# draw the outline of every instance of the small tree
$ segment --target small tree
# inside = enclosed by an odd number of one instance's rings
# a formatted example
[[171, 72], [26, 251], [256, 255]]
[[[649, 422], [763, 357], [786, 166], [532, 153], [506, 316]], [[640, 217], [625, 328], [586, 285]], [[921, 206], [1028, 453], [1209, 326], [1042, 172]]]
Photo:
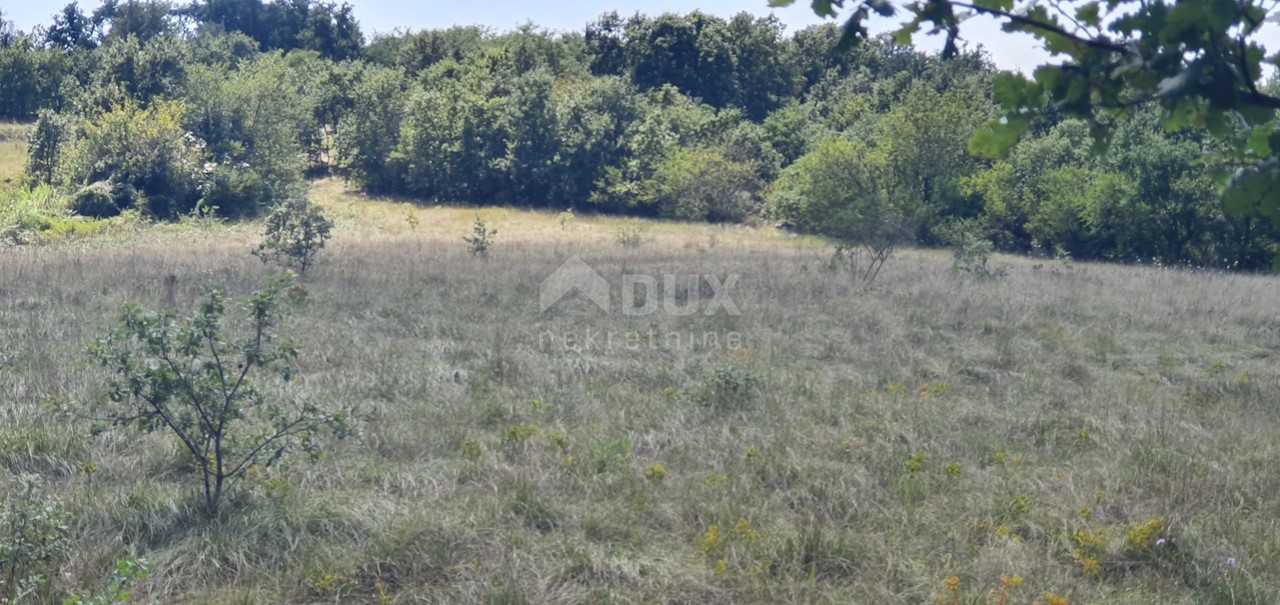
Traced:
[[40, 479], [33, 475], [22, 475], [14, 482], [13, 489], [0, 510], [0, 603], [18, 603], [30, 596], [48, 581], [48, 574], [57, 577], [57, 566], [69, 553], [68, 525], [71, 519], [59, 502], [40, 493]]
[[27, 172], [30, 177], [42, 183], [51, 183], [55, 176], [62, 147], [69, 135], [69, 119], [62, 115], [49, 109], [40, 109], [35, 128], [28, 141], [28, 157]]
[[276, 278], [245, 301], [246, 327], [234, 333], [223, 327], [226, 305], [221, 292], [212, 289], [193, 315], [180, 319], [175, 311], [147, 312], [128, 304], [118, 326], [87, 348], [90, 356], [113, 374], [108, 383], [111, 422], [116, 426], [132, 426], [144, 432], [163, 431], [175, 436], [201, 476], [205, 509], [210, 516], [216, 515], [225, 493], [239, 481], [250, 467], [273, 465], [294, 449], [318, 456], [316, 433], [327, 428], [340, 438], [350, 431], [344, 414], [323, 409], [314, 404], [269, 400], [253, 379], [271, 372], [288, 382], [292, 372], [288, 364], [296, 359], [297, 349], [277, 334], [283, 317], [281, 298], [293, 283], [290, 278]]
[[728, 158], [723, 150], [714, 148], [680, 149], [672, 152], [658, 164], [653, 177], [642, 184], [643, 202], [655, 204], [664, 216], [688, 220], [704, 220], [712, 222], [741, 222], [760, 210], [760, 193], [764, 186], [753, 164]]
[[464, 236], [464, 241], [468, 243], [470, 247], [470, 251], [473, 256], [478, 256], [487, 257], [490, 250], [494, 243], [494, 239], [498, 232], [496, 229], [490, 229], [484, 221], [477, 216], [473, 226], [473, 233], [469, 236]]
[[850, 264], [855, 276], [868, 284], [874, 280], [887, 260], [900, 245], [910, 241], [924, 213], [924, 208], [917, 193], [896, 178], [885, 150], [838, 139], [828, 143], [806, 155], [785, 170], [775, 187], [771, 201], [773, 211], [778, 217], [804, 231], [829, 238], [836, 246], [834, 264], [863, 249], [870, 259], [865, 268], [856, 262]]
[[333, 222], [325, 217], [321, 209], [304, 199], [292, 199], [278, 204], [267, 216], [263, 243], [252, 253], [265, 263], [273, 261], [283, 266], [296, 267], [300, 276], [304, 276], [308, 268], [312, 266], [317, 255], [331, 237]]

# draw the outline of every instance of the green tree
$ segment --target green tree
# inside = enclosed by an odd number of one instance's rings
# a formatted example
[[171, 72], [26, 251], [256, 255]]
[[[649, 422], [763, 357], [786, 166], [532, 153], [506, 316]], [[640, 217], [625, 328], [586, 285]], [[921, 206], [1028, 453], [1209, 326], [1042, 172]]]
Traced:
[[861, 249], [867, 253], [867, 264], [855, 267], [855, 275], [865, 283], [870, 283], [897, 248], [911, 241], [925, 211], [921, 206], [918, 192], [910, 191], [910, 184], [897, 179], [889, 154], [884, 150], [845, 140], [834, 140], [821, 145], [784, 170], [771, 195], [771, 209], [775, 216], [802, 231], [826, 237], [836, 245], [838, 257]]
[[68, 117], [48, 109], [42, 109], [39, 113], [35, 128], [30, 137], [28, 144], [28, 161], [26, 171], [29, 176], [42, 183], [50, 183], [54, 180], [63, 146], [69, 137], [70, 121]]
[[305, 185], [303, 178], [303, 144], [317, 128], [314, 109], [318, 101], [310, 88], [309, 76], [294, 69], [287, 57], [272, 53], [266, 54], [234, 71], [220, 66], [191, 66], [184, 97], [188, 109], [184, 115], [184, 126], [206, 145], [213, 164], [206, 167], [206, 205], [215, 206], [226, 216], [253, 215], [277, 201], [300, 195]]
[[608, 167], [617, 165], [625, 155], [624, 136], [629, 125], [635, 120], [639, 110], [640, 101], [632, 84], [622, 77], [580, 78], [560, 83], [553, 92], [553, 98], [557, 136], [560, 142], [556, 172], [551, 183], [551, 193], [546, 203], [574, 207], [588, 203], [597, 183], [604, 178]]
[[620, 154], [617, 162], [607, 167], [591, 196], [591, 202], [611, 210], [628, 210], [656, 214], [657, 210], [642, 193], [645, 182], [651, 179], [659, 164], [679, 147], [690, 147], [711, 142], [742, 118], [737, 112], [717, 112], [712, 108], [682, 94], [674, 87], [666, 86], [647, 92], [638, 105], [636, 118], [628, 123], [620, 140]]
[[0, 44], [0, 119], [25, 121], [34, 118], [41, 108], [54, 106], [61, 92], [61, 84], [70, 71], [69, 60], [59, 49], [40, 48], [31, 37], [23, 35], [15, 38], [6, 44]]
[[160, 36], [144, 41], [134, 35], [121, 38], [113, 38], [94, 53], [95, 64], [89, 75], [88, 98], [84, 104], [91, 108], [105, 110], [131, 99], [144, 107], [157, 97], [170, 98], [177, 95], [185, 83], [190, 48], [180, 39], [173, 36]]
[[[979, 214], [980, 208], [970, 206], [957, 190], [958, 180], [979, 168], [979, 162], [965, 151], [965, 141], [991, 112], [991, 108], [982, 98], [975, 98], [958, 91], [939, 94], [926, 84], [918, 83], [911, 87], [887, 113], [877, 119], [871, 135], [877, 146], [885, 151], [895, 177], [900, 183], [899, 190], [920, 197], [914, 203], [934, 217], [970, 218]], [[921, 240], [932, 225], [923, 222]]]
[[104, 30], [106, 40], [121, 40], [131, 37], [136, 38], [144, 43], [152, 39], [176, 33], [176, 27], [173, 18], [173, 7], [169, 1], [162, 0], [107, 0], [92, 14], [92, 23]]
[[283, 201], [275, 206], [265, 218], [264, 242], [252, 253], [265, 263], [274, 262], [284, 266], [296, 267], [300, 278], [305, 276], [308, 269], [314, 265], [316, 258], [331, 236], [333, 222], [325, 216], [322, 210], [304, 198]]
[[502, 182], [502, 171], [496, 163], [506, 155], [506, 144], [496, 114], [503, 102], [498, 96], [493, 79], [480, 65], [462, 65], [447, 61], [434, 66], [425, 73], [425, 86], [415, 88], [410, 98], [406, 117], [395, 156], [402, 159], [405, 167], [405, 187], [412, 194], [434, 199], [488, 201], [497, 194]]
[[[1168, 2], [1082, 0], [1031, 5], [1015, 12], [1013, 0], [929, 0], [905, 5], [906, 19], [894, 37], [897, 42], [908, 43], [912, 34], [926, 27], [947, 33], [943, 56], [955, 55], [965, 13], [993, 15], [1007, 31], [1028, 33], [1038, 39], [1053, 56], [1055, 62], [1037, 67], [1031, 80], [1017, 74], [1001, 74], [994, 82], [993, 96], [1004, 114], [976, 133], [969, 143], [972, 150], [989, 155], [1005, 155], [1038, 116], [1048, 113], [1085, 120], [1096, 143], [1105, 146], [1110, 138], [1109, 118], [1130, 116], [1141, 105], [1157, 107], [1162, 125], [1168, 130], [1203, 129], [1225, 144], [1215, 155], [1217, 171], [1226, 183], [1224, 207], [1235, 214], [1250, 213], [1274, 220], [1280, 216], [1280, 138], [1275, 135], [1280, 98], [1263, 86], [1264, 64], [1276, 65], [1277, 56], [1268, 56], [1261, 42], [1265, 23], [1274, 19], [1275, 6], [1250, 0], [1184, 0]], [[851, 43], [865, 37], [872, 13], [892, 17], [899, 9], [888, 0], [862, 0], [846, 23], [844, 41]], [[814, 0], [815, 13], [833, 18], [846, 3], [842, 0]], [[774, 6], [792, 5], [796, 0], [770, 0]]]
[[646, 202], [657, 206], [662, 215], [687, 220], [705, 220], [713, 222], [740, 222], [748, 217], [759, 213], [764, 182], [759, 178], [755, 166], [749, 163], [730, 159], [718, 148], [677, 148], [657, 166], [652, 178], [645, 183], [643, 195]]
[[364, 71], [351, 93], [352, 107], [339, 119], [335, 135], [338, 171], [348, 180], [370, 192], [387, 193], [399, 191], [404, 187], [404, 164], [395, 154], [409, 102], [409, 83], [400, 69], [370, 68]]
[[118, 427], [132, 427], [145, 432], [164, 432], [174, 437], [201, 479], [201, 492], [206, 514], [216, 517], [228, 490], [236, 486], [252, 466], [270, 466], [296, 450], [319, 456], [318, 434], [328, 429], [340, 437], [350, 431], [344, 413], [323, 409], [314, 403], [283, 400], [258, 386], [260, 376], [275, 374], [283, 383], [289, 381], [298, 350], [278, 333], [284, 318], [280, 299], [292, 285], [292, 279], [274, 279], [244, 302], [245, 325], [236, 330], [224, 325], [227, 303], [221, 292], [212, 289], [196, 311], [184, 319], [176, 311], [148, 312], [128, 304], [117, 326], [88, 347], [89, 356], [112, 374], [108, 382], [111, 422]]
[[100, 182], [109, 183], [118, 209], [136, 207], [157, 217], [171, 218], [195, 208], [199, 193], [196, 177], [206, 159], [202, 142], [189, 135], [183, 124], [186, 107], [178, 101], [159, 101], [144, 109], [133, 101], [127, 101], [108, 112], [81, 119], [77, 128], [78, 136], [66, 146], [60, 166], [58, 181], [65, 186], [77, 188]]
[[77, 3], [73, 2], [66, 5], [54, 18], [51, 24], [44, 32], [44, 40], [46, 45], [66, 51], [85, 50], [91, 50], [97, 47], [96, 28], [88, 15], [81, 11]]

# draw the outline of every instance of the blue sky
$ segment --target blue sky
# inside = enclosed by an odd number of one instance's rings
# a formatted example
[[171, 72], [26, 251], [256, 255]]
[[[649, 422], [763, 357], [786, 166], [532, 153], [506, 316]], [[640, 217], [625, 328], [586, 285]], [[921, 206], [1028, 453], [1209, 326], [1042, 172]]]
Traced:
[[[699, 10], [725, 16], [744, 11], [759, 15], [776, 14], [793, 31], [821, 21], [810, 11], [808, 0], [800, 0], [793, 6], [781, 9], [769, 9], [767, 0], [490, 0], [455, 1], [391, 0], [349, 0], [366, 33], [404, 28], [434, 28], [460, 25], [483, 24], [499, 30], [508, 29], [529, 21], [556, 30], [579, 30], [602, 13], [614, 10], [626, 16], [638, 11], [650, 14]], [[1004, 34], [992, 23], [975, 20], [966, 22], [964, 34], [971, 44], [982, 44], [1002, 68], [1028, 70], [1046, 57], [1027, 37]], [[47, 24], [63, 4], [63, 0], [0, 0], [0, 10], [21, 29], [28, 30], [39, 24]], [[936, 37], [917, 36], [917, 45], [935, 50], [942, 45]], [[81, 0], [81, 7], [87, 12], [100, 3], [96, 0]], [[878, 23], [878, 30], [890, 29], [891, 22]]]

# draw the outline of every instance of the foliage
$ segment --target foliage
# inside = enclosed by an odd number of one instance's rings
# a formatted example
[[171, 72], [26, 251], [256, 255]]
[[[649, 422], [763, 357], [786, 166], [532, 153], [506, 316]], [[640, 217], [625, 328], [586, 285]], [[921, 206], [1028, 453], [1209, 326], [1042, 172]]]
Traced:
[[203, 142], [189, 135], [182, 124], [186, 107], [179, 102], [158, 102], [145, 109], [131, 100], [91, 120], [84, 119], [79, 126], [79, 136], [67, 146], [61, 165], [60, 184], [71, 187], [81, 187], [100, 182], [110, 182], [116, 204], [120, 209], [137, 208], [157, 217], [171, 218], [190, 211], [195, 206], [199, 196], [196, 176], [204, 162]]
[[[1129, 117], [1140, 106], [1155, 106], [1165, 129], [1176, 132], [1188, 128], [1203, 129], [1224, 144], [1211, 157], [1221, 178], [1231, 174], [1224, 196], [1225, 210], [1236, 215], [1252, 214], [1274, 221], [1280, 212], [1280, 138], [1273, 136], [1280, 99], [1263, 85], [1264, 64], [1276, 65], [1280, 58], [1266, 55], [1264, 24], [1275, 19], [1274, 6], [1247, 1], [1184, 0], [1172, 4], [1119, 0], [1107, 2], [1088, 0], [1016, 7], [1013, 0], [932, 0], [906, 5], [907, 18], [893, 38], [905, 44], [924, 27], [947, 33], [943, 56], [955, 55], [964, 15], [974, 13], [994, 17], [1006, 31], [1027, 33], [1039, 40], [1056, 60], [1037, 67], [1031, 80], [1017, 74], [1002, 74], [995, 79], [993, 94], [1003, 113], [970, 139], [971, 150], [993, 156], [1004, 156], [1040, 116], [1057, 115], [1085, 120], [1097, 148], [1107, 146], [1111, 137], [1110, 119]], [[852, 43], [866, 36], [866, 24], [872, 13], [892, 17], [898, 9], [886, 0], [865, 0], [845, 24], [845, 42]], [[815, 13], [834, 17], [843, 0], [813, 2]], [[796, 0], [770, 0], [773, 6], [792, 5]]]
[[473, 225], [473, 230], [472, 234], [463, 238], [465, 242], [469, 245], [469, 251], [474, 256], [487, 257], [494, 244], [494, 240], [498, 232], [496, 229], [490, 229], [486, 222], [477, 216]]
[[87, 108], [105, 111], [129, 102], [145, 107], [158, 98], [172, 98], [180, 91], [185, 82], [189, 63], [189, 47], [179, 38], [170, 34], [145, 40], [132, 35], [111, 39], [93, 54], [96, 64], [86, 77], [87, 85], [77, 103]]
[[989, 265], [989, 260], [994, 250], [994, 246], [990, 240], [982, 235], [980, 225], [973, 221], [961, 221], [953, 224], [944, 229], [940, 229], [942, 240], [948, 243], [951, 248], [953, 257], [952, 272], [959, 276], [982, 280], [996, 278], [1002, 275], [1002, 270], [992, 270]]
[[773, 215], [803, 231], [827, 237], [835, 243], [838, 257], [861, 248], [869, 254], [869, 262], [864, 266], [854, 266], [854, 275], [866, 283], [873, 281], [896, 248], [910, 241], [926, 210], [910, 184], [895, 180], [888, 155], [883, 149], [869, 148], [862, 144], [839, 140], [824, 144], [803, 157], [786, 169], [774, 189], [771, 202]]
[[743, 369], [732, 365], [722, 365], [704, 371], [698, 378], [698, 383], [686, 390], [686, 396], [696, 404], [719, 411], [738, 410], [754, 404], [764, 383], [764, 377], [756, 371]]
[[57, 189], [48, 185], [39, 185], [32, 188], [14, 188], [0, 191], [0, 237], [7, 243], [21, 244], [46, 231], [56, 222], [69, 218], [68, 198]]
[[1231, 268], [1268, 267], [1275, 252], [1275, 226], [1260, 218], [1228, 216], [1217, 202], [1218, 194], [1206, 167], [1195, 162], [1204, 143], [1189, 134], [1170, 136], [1163, 132], [1152, 112], [1141, 112], [1117, 127], [1110, 153], [1100, 157], [1089, 153], [1088, 126], [1072, 119], [1059, 124], [1040, 137], [1026, 139], [1013, 148], [1008, 158], [960, 180], [962, 193], [980, 202], [982, 221], [999, 248], [1017, 252], [1060, 251], [1074, 258]]
[[15, 480], [13, 490], [0, 511], [0, 589], [0, 598], [6, 603], [18, 603], [30, 596], [57, 571], [57, 564], [69, 554], [69, 516], [58, 501], [42, 495], [39, 477], [31, 475], [22, 475]]
[[619, 228], [614, 235], [614, 239], [617, 244], [625, 248], [637, 248], [641, 246], [643, 242], [644, 226], [638, 223], [632, 223]]
[[26, 171], [29, 176], [41, 183], [51, 183], [55, 177], [62, 147], [70, 135], [70, 121], [66, 116], [47, 109], [40, 109], [35, 127], [30, 137], [27, 150], [28, 160]]
[[32, 37], [22, 36], [8, 44], [0, 44], [0, 120], [27, 120], [35, 117], [41, 108], [51, 106], [57, 101], [62, 80], [68, 69], [66, 57], [59, 51], [41, 48]]
[[[997, 73], [984, 51], [955, 49], [947, 60], [881, 37], [841, 46], [861, 33], [862, 17], [891, 4], [815, 3], [822, 15], [852, 7], [851, 28], [829, 23], [786, 33], [776, 19], [705, 14], [603, 15], [580, 32], [559, 33], [528, 25], [503, 32], [474, 27], [384, 33], [364, 46], [350, 6], [315, 0], [203, 0], [183, 6], [120, 1], [86, 15], [73, 4], [59, 11], [48, 28], [25, 35], [9, 26], [0, 43], [0, 117], [40, 118], [27, 153], [29, 178], [50, 181], [71, 196], [98, 182], [110, 183], [113, 205], [88, 197], [82, 213], [102, 215], [132, 208], [168, 220], [215, 208], [226, 217], [249, 217], [304, 194], [305, 176], [331, 170], [364, 191], [451, 202], [530, 206], [719, 221], [754, 221], [763, 198], [797, 197], [781, 171], [834, 140], [857, 142], [878, 157], [871, 170], [900, 209], [912, 208], [911, 229], [899, 244], [940, 245], [934, 228], [954, 220], [978, 220], [997, 250], [1068, 255], [1079, 258], [1256, 270], [1269, 266], [1277, 251], [1277, 216], [1247, 212], [1267, 190], [1272, 125], [1247, 105], [1267, 102], [1276, 88], [1251, 77], [1259, 92], [1229, 84], [1207, 106], [1208, 83], [1229, 81], [1221, 60], [1253, 47], [1222, 49], [1199, 39], [1175, 57], [1169, 40], [1221, 30], [1186, 18], [1208, 9], [1193, 0], [1162, 25], [1132, 1], [1104, 7], [1082, 0], [1012, 16], [1007, 3], [958, 4], [947, 0], [911, 5], [917, 21], [947, 20], [948, 6], [993, 13], [1019, 28], [1035, 28], [1060, 9], [1083, 8], [1088, 19], [1056, 25], [1084, 41], [1063, 46], [1062, 32], [1037, 29], [1068, 64], [1042, 67], [1031, 81]], [[1117, 54], [1093, 44], [1101, 34], [1115, 43], [1144, 39], [1110, 69]], [[1244, 167], [1226, 207], [1219, 198], [1225, 168]], [[844, 259], [868, 255], [877, 264], [891, 248], [845, 247]], [[1105, 157], [1090, 153], [1095, 139], [1110, 143]], [[1222, 124], [1238, 112], [1239, 124], [1224, 135]], [[1257, 38], [1247, 26], [1227, 37]], [[1172, 38], [1139, 35], [1155, 27]]]
[[615, 13], [608, 13], [586, 27], [586, 41], [592, 55], [592, 71], [601, 75], [626, 75], [642, 90], [670, 85], [717, 108], [738, 107], [753, 119], [759, 120], [799, 92], [800, 79], [795, 64], [784, 51], [785, 43], [780, 22], [774, 17], [756, 18], [744, 12], [727, 21], [715, 16], [696, 11], [685, 16], [669, 13], [654, 17], [637, 15], [624, 21]]
[[354, 59], [360, 55], [364, 40], [351, 5], [347, 3], [338, 4], [319, 0], [206, 0], [193, 3], [190, 12], [201, 24], [218, 27], [225, 31], [238, 32], [251, 37], [263, 50], [309, 50], [335, 61]]
[[127, 602], [131, 597], [131, 588], [136, 583], [144, 581], [149, 578], [153, 566], [145, 562], [132, 558], [118, 559], [108, 579], [108, 587], [100, 593], [80, 592], [62, 601], [62, 605], [111, 605]]
[[712, 222], [741, 222], [750, 216], [758, 214], [764, 184], [753, 165], [729, 159], [721, 149], [705, 148], [678, 148], [658, 164], [651, 178], [645, 181], [642, 199], [657, 206], [663, 216], [691, 220], [704, 220]]
[[317, 256], [331, 237], [333, 222], [325, 216], [321, 208], [312, 204], [304, 198], [284, 201], [276, 205], [266, 217], [265, 222], [264, 240], [253, 253], [264, 262], [275, 262], [282, 265], [296, 267], [300, 276], [305, 276], [307, 269], [313, 265]]
[[71, 210], [81, 216], [93, 218], [102, 218], [111, 217], [119, 214], [121, 210], [116, 202], [111, 183], [104, 181], [98, 181], [83, 187], [74, 194], [71, 199]]
[[269, 208], [277, 201], [301, 195], [303, 186], [302, 155], [306, 133], [319, 128], [314, 119], [315, 97], [307, 92], [314, 83], [309, 75], [296, 69], [282, 56], [265, 55], [234, 70], [221, 67], [195, 67], [190, 70], [185, 100], [184, 126], [204, 143], [213, 165], [206, 167], [205, 205], [216, 205], [225, 216], [253, 216], [261, 209]]
[[378, 193], [393, 192], [403, 189], [403, 160], [395, 155], [407, 109], [408, 97], [408, 82], [401, 71], [390, 69], [369, 69], [362, 73], [352, 93], [352, 108], [338, 120], [336, 135], [338, 169], [348, 180], [370, 192]]
[[176, 439], [187, 461], [200, 475], [204, 508], [209, 516], [217, 515], [227, 492], [241, 482], [250, 469], [271, 466], [298, 448], [314, 458], [320, 454], [319, 432], [327, 429], [341, 437], [349, 431], [344, 413], [322, 409], [313, 403], [289, 401], [287, 395], [259, 387], [257, 377], [271, 373], [287, 384], [297, 355], [295, 346], [279, 335], [283, 314], [281, 297], [292, 285], [292, 279], [284, 277], [271, 280], [242, 304], [246, 325], [234, 330], [224, 325], [227, 304], [223, 293], [212, 288], [193, 314], [182, 319], [175, 310], [149, 312], [128, 304], [118, 324], [87, 348], [91, 358], [110, 372], [108, 387], [111, 424], [118, 427], [131, 427], [144, 432], [164, 431]]

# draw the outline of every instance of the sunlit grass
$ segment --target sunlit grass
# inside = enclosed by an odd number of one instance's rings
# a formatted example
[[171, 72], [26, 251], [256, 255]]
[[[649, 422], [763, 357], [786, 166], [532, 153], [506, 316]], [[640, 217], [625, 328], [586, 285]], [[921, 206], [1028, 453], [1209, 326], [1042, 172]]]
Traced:
[[27, 139], [31, 126], [27, 124], [0, 122], [0, 184], [10, 182], [20, 176], [24, 172], [26, 164]]
[[[996, 258], [1006, 278], [979, 282], [956, 278], [943, 251], [907, 251], [893, 258], [871, 290], [824, 268], [826, 251], [818, 242], [770, 229], [643, 221], [639, 247], [618, 246], [615, 233], [637, 221], [580, 212], [565, 226], [559, 212], [424, 205], [354, 196], [337, 181], [321, 181], [313, 195], [337, 221], [334, 239], [306, 278], [307, 303], [295, 306], [292, 326], [301, 354], [293, 395], [350, 408], [360, 421], [361, 439], [329, 446], [324, 460], [262, 471], [219, 523], [202, 522], [174, 445], [160, 437], [111, 432], [92, 438], [89, 422], [51, 410], [80, 410], [104, 392], [81, 347], [128, 302], [191, 306], [207, 284], [245, 295], [271, 270], [250, 255], [259, 224], [122, 225], [96, 237], [0, 249], [0, 379], [9, 403], [0, 437], [0, 462], [8, 472], [39, 472], [76, 515], [74, 553], [63, 580], [91, 585], [118, 556], [142, 556], [158, 567], [137, 593], [142, 602], [415, 602], [966, 603], [1274, 603], [1280, 596], [1280, 559], [1276, 559], [1278, 420], [1280, 284], [1268, 277]], [[604, 314], [579, 296], [541, 313], [538, 283], [576, 254], [618, 287], [623, 273], [739, 276], [730, 293], [741, 316]], [[477, 216], [500, 231], [489, 259], [472, 258], [463, 239]]]

